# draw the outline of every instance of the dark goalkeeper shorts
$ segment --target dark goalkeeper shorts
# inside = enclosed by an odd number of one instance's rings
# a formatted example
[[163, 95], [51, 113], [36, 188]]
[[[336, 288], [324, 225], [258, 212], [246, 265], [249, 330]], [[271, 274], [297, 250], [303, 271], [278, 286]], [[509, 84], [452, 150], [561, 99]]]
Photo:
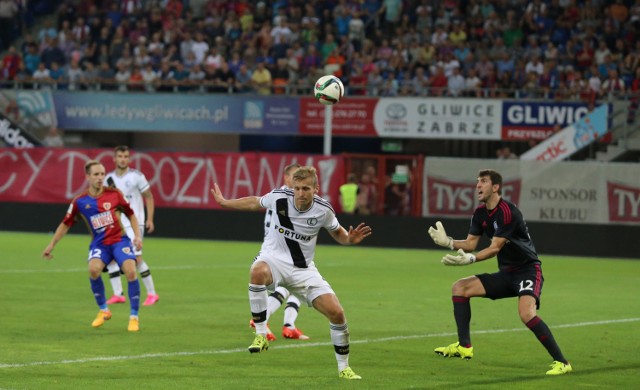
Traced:
[[541, 292], [544, 281], [540, 264], [535, 264], [513, 271], [500, 271], [496, 273], [488, 274], [488, 273], [476, 275], [480, 280], [486, 292], [486, 297], [494, 300], [498, 299], [528, 295], [533, 296], [536, 300], [536, 306], [539, 310]]

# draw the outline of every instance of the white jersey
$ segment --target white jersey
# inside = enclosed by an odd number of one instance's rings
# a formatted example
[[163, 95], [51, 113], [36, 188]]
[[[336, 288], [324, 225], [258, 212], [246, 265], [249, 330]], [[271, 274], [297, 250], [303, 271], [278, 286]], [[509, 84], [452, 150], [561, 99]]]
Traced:
[[[105, 179], [112, 178], [117, 189], [121, 191], [129, 202], [130, 206], [134, 212], [140, 226], [144, 226], [145, 222], [144, 200], [141, 194], [150, 188], [150, 186], [144, 174], [136, 169], [129, 168], [122, 176], [118, 176], [115, 171], [110, 172]], [[122, 225], [126, 228], [132, 225], [126, 216], [122, 215]]]
[[322, 227], [333, 232], [341, 226], [336, 217], [334, 210], [329, 202], [316, 195], [311, 207], [305, 211], [298, 211], [294, 204], [294, 192], [290, 189], [275, 189], [260, 198], [260, 205], [267, 209], [265, 221], [265, 237], [258, 258], [264, 257], [292, 263], [297, 267], [305, 268], [314, 261], [317, 237]]

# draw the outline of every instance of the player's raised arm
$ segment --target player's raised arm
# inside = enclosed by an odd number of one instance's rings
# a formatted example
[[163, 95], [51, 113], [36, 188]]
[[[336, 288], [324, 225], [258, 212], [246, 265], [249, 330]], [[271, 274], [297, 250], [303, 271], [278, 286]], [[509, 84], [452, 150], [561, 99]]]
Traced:
[[331, 236], [339, 243], [343, 245], [354, 245], [358, 244], [364, 240], [364, 239], [372, 234], [372, 230], [370, 226], [365, 225], [364, 223], [360, 223], [355, 229], [351, 225], [348, 231], [344, 228], [342, 226], [338, 229], [334, 231], [330, 232]]
[[214, 188], [211, 189], [211, 193], [218, 204], [223, 207], [238, 210], [249, 211], [253, 211], [263, 209], [260, 203], [260, 198], [255, 196], [251, 196], [235, 199], [227, 199], [223, 196], [221, 191], [217, 183], [214, 183]]

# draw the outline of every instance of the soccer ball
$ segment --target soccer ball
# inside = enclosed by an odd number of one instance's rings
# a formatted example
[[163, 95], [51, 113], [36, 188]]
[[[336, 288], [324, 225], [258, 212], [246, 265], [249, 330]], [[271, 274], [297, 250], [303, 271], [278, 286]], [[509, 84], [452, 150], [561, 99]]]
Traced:
[[318, 79], [314, 87], [314, 95], [318, 100], [318, 101], [324, 105], [332, 105], [338, 103], [344, 94], [344, 87], [341, 81], [338, 77], [331, 75], [327, 75]]

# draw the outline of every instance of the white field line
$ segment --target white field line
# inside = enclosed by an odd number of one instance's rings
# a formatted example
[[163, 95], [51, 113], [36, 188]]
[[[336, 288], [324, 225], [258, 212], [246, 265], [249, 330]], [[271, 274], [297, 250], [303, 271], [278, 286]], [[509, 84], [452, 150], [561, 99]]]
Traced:
[[[52, 361], [41, 361], [22, 363], [0, 363], [0, 369], [9, 368], [20, 368], [42, 366], [72, 364], [79, 364], [102, 361], [119, 361], [183, 356], [204, 355], [215, 355], [239, 353], [247, 353], [247, 348], [234, 348], [236, 349], [191, 351], [179, 352], [155, 353], [127, 356], [110, 356]], [[456, 336], [457, 333], [449, 332], [444, 333], [436, 333], [417, 335], [398, 336], [374, 339], [352, 340], [350, 344], [365, 344], [391, 341], [427, 338]], [[552, 329], [563, 328], [569, 328], [636, 322], [640, 321], [640, 318], [629, 318], [627, 319], [607, 320], [567, 324], [553, 325]], [[324, 342], [306, 343], [273, 346], [272, 349], [281, 349], [304, 348], [320, 346], [331, 346], [331, 342]], [[519, 328], [482, 330], [473, 331], [472, 334], [494, 334], [529, 330], [524, 326]]]
[[[87, 267], [83, 268], [57, 268], [51, 269], [47, 268], [33, 269], [0, 269], [0, 274], [21, 274], [44, 273], [66, 273], [87, 272]], [[153, 270], [189, 270], [198, 269], [231, 268], [239, 268], [240, 266], [233, 265], [229, 266], [219, 265], [177, 265], [175, 266], [153, 266]], [[248, 263], [241, 266], [248, 269], [251, 266], [249, 261]]]

